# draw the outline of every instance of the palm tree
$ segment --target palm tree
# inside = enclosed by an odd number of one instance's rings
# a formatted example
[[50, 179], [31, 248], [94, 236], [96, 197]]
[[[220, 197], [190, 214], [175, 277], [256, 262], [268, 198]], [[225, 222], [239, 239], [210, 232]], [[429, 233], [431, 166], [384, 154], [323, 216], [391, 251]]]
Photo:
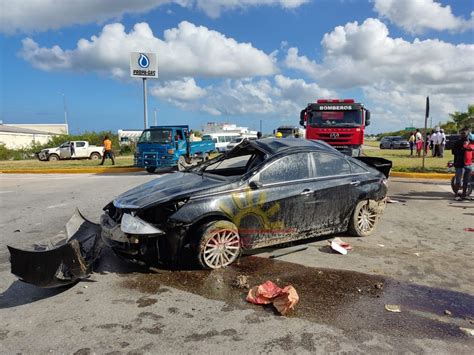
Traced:
[[457, 111], [451, 114], [450, 115], [451, 119], [453, 120], [456, 125], [458, 129], [460, 129], [464, 127], [468, 127], [471, 128], [474, 124], [474, 105], [468, 105], [468, 109], [467, 112], [457, 112]]

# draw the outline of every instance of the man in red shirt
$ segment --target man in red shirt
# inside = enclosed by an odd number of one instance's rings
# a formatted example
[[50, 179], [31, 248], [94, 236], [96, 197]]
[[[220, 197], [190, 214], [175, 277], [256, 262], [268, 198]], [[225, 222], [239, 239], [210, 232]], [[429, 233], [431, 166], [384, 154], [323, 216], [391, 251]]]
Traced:
[[470, 181], [470, 177], [472, 172], [473, 154], [474, 146], [474, 136], [472, 133], [468, 135], [468, 139], [463, 146], [464, 150], [464, 166], [463, 185], [463, 189], [461, 197], [463, 199], [467, 198], [466, 194], [468, 185]]

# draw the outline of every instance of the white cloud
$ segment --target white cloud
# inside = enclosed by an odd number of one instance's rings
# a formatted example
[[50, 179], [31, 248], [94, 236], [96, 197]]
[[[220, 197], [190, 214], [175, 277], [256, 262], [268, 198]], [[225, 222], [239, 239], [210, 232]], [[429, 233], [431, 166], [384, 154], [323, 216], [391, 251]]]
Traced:
[[196, 0], [197, 7], [201, 9], [209, 16], [215, 18], [220, 16], [221, 12], [230, 10], [243, 9], [253, 6], [259, 6], [266, 5], [279, 6], [285, 9], [292, 9], [297, 8], [304, 4], [309, 2], [311, 0]]
[[187, 0], [114, 0], [110, 1], [98, 0], [71, 0], [67, 1], [47, 0], [32, 0], [28, 1], [18, 0], [0, 0], [0, 31], [5, 33], [28, 32], [42, 31], [91, 23], [102, 23], [107, 20], [118, 19], [127, 14], [145, 13], [164, 5], [173, 4], [192, 9], [197, 7], [202, 10], [209, 16], [218, 17], [222, 11], [238, 9], [244, 9], [251, 6], [275, 5], [287, 9], [297, 8], [310, 0]]
[[166, 30], [162, 39], [155, 37], [147, 22], [136, 24], [130, 32], [126, 33], [123, 25], [119, 23], [106, 25], [98, 36], [92, 36], [90, 40], [84, 39], [79, 40], [75, 49], [67, 50], [57, 46], [49, 48], [41, 47], [31, 38], [24, 39], [20, 56], [36, 67], [45, 70], [66, 70], [84, 72], [94, 71], [122, 79], [129, 78], [129, 52], [154, 52], [158, 53], [159, 72], [160, 78], [166, 79], [198, 76], [199, 77], [214, 77], [239, 78], [260, 75], [270, 75], [276, 72], [275, 58], [254, 47], [249, 43], [241, 43], [218, 32], [184, 21], [175, 28]]
[[178, 80], [165, 82], [151, 88], [151, 95], [156, 97], [162, 99], [172, 102], [191, 101], [199, 99], [203, 97], [207, 94], [206, 90], [198, 86], [193, 78], [183, 78], [183, 80]]
[[[299, 112], [310, 102], [314, 101], [318, 97], [334, 96], [333, 92], [320, 88], [316, 83], [307, 83], [301, 79], [292, 79], [279, 74], [272, 79], [262, 79], [226, 80], [218, 85], [212, 85], [203, 89], [199, 88], [198, 93], [207, 93], [198, 95], [188, 100], [180, 99], [179, 94], [174, 92], [187, 91], [178, 89], [183, 86], [174, 82], [165, 84], [160, 91], [152, 90], [152, 94], [183, 109], [192, 110], [197, 110], [214, 115], [251, 115], [256, 114], [295, 118], [299, 117]], [[189, 86], [194, 91], [195, 84], [193, 80]]]
[[404, 123], [406, 118], [419, 120], [423, 118], [424, 100], [428, 94], [432, 98], [433, 114], [442, 120], [446, 120], [449, 112], [454, 106], [463, 111], [474, 95], [474, 44], [452, 44], [436, 39], [407, 41], [401, 38], [391, 38], [385, 24], [376, 19], [367, 19], [360, 25], [356, 22], [336, 27], [332, 32], [325, 34], [321, 43], [324, 51], [323, 60], [319, 63], [305, 56], [299, 56], [297, 48], [289, 48], [284, 64], [290, 68], [300, 70], [323, 86], [335, 89], [361, 88], [368, 100], [367, 104], [392, 112], [394, 118]]
[[381, 17], [386, 18], [391, 22], [407, 31], [411, 33], [420, 33], [426, 30], [432, 30], [441, 31], [445, 30], [456, 31], [472, 30], [473, 26], [473, 13], [471, 13], [471, 20], [469, 21], [461, 17], [457, 17], [453, 14], [450, 5], [444, 6], [438, 2], [431, 0], [374, 0], [374, 9]]

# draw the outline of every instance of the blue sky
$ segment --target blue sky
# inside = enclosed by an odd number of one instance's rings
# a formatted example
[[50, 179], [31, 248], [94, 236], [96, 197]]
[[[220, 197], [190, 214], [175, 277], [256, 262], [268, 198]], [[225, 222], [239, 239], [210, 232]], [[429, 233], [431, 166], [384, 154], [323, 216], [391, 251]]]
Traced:
[[118, 0], [114, 1], [84, 0], [58, 2], [53, 0], [21, 1], [0, 0], [1, 77], [0, 118], [4, 123], [60, 123], [64, 121], [63, 98], [65, 94], [70, 130], [74, 133], [90, 130], [112, 130], [143, 127], [142, 80], [129, 78], [129, 53], [133, 51], [157, 52], [160, 79], [148, 80], [149, 120], [152, 124], [155, 107], [159, 124], [187, 124], [198, 130], [208, 121], [231, 122], [257, 129], [262, 119], [264, 132], [270, 132], [281, 124], [298, 124], [300, 111], [308, 103], [320, 98], [354, 98], [372, 111], [371, 133], [423, 124], [425, 96], [430, 95], [433, 122], [446, 121], [450, 112], [466, 110], [468, 104], [474, 104], [474, 65], [473, 0], [371, 0]]

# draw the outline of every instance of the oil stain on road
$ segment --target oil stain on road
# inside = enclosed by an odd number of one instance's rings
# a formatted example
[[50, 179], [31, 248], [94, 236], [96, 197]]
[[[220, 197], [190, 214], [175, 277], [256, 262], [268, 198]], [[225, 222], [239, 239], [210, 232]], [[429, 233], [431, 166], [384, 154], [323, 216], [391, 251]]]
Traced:
[[[222, 301], [228, 304], [221, 310], [251, 309], [277, 315], [270, 306], [261, 307], [250, 304], [245, 301], [247, 290], [235, 287], [235, 280], [241, 275], [246, 275], [252, 287], [271, 279], [280, 286], [293, 285], [299, 294], [300, 300], [291, 316], [334, 326], [355, 337], [361, 331], [373, 331], [399, 337], [469, 340], [458, 327], [473, 327], [474, 317], [474, 297], [467, 294], [401, 282], [386, 277], [341, 270], [313, 268], [287, 262], [250, 256], [241, 259], [239, 263], [223, 269], [211, 271], [198, 270], [184, 271], [174, 271], [160, 270], [156, 273], [136, 273], [124, 275], [120, 282], [123, 287], [134, 289], [149, 295], [156, 294], [165, 287], [171, 287], [205, 297], [209, 299]], [[401, 313], [391, 313], [384, 309], [386, 304], [400, 305]]]

